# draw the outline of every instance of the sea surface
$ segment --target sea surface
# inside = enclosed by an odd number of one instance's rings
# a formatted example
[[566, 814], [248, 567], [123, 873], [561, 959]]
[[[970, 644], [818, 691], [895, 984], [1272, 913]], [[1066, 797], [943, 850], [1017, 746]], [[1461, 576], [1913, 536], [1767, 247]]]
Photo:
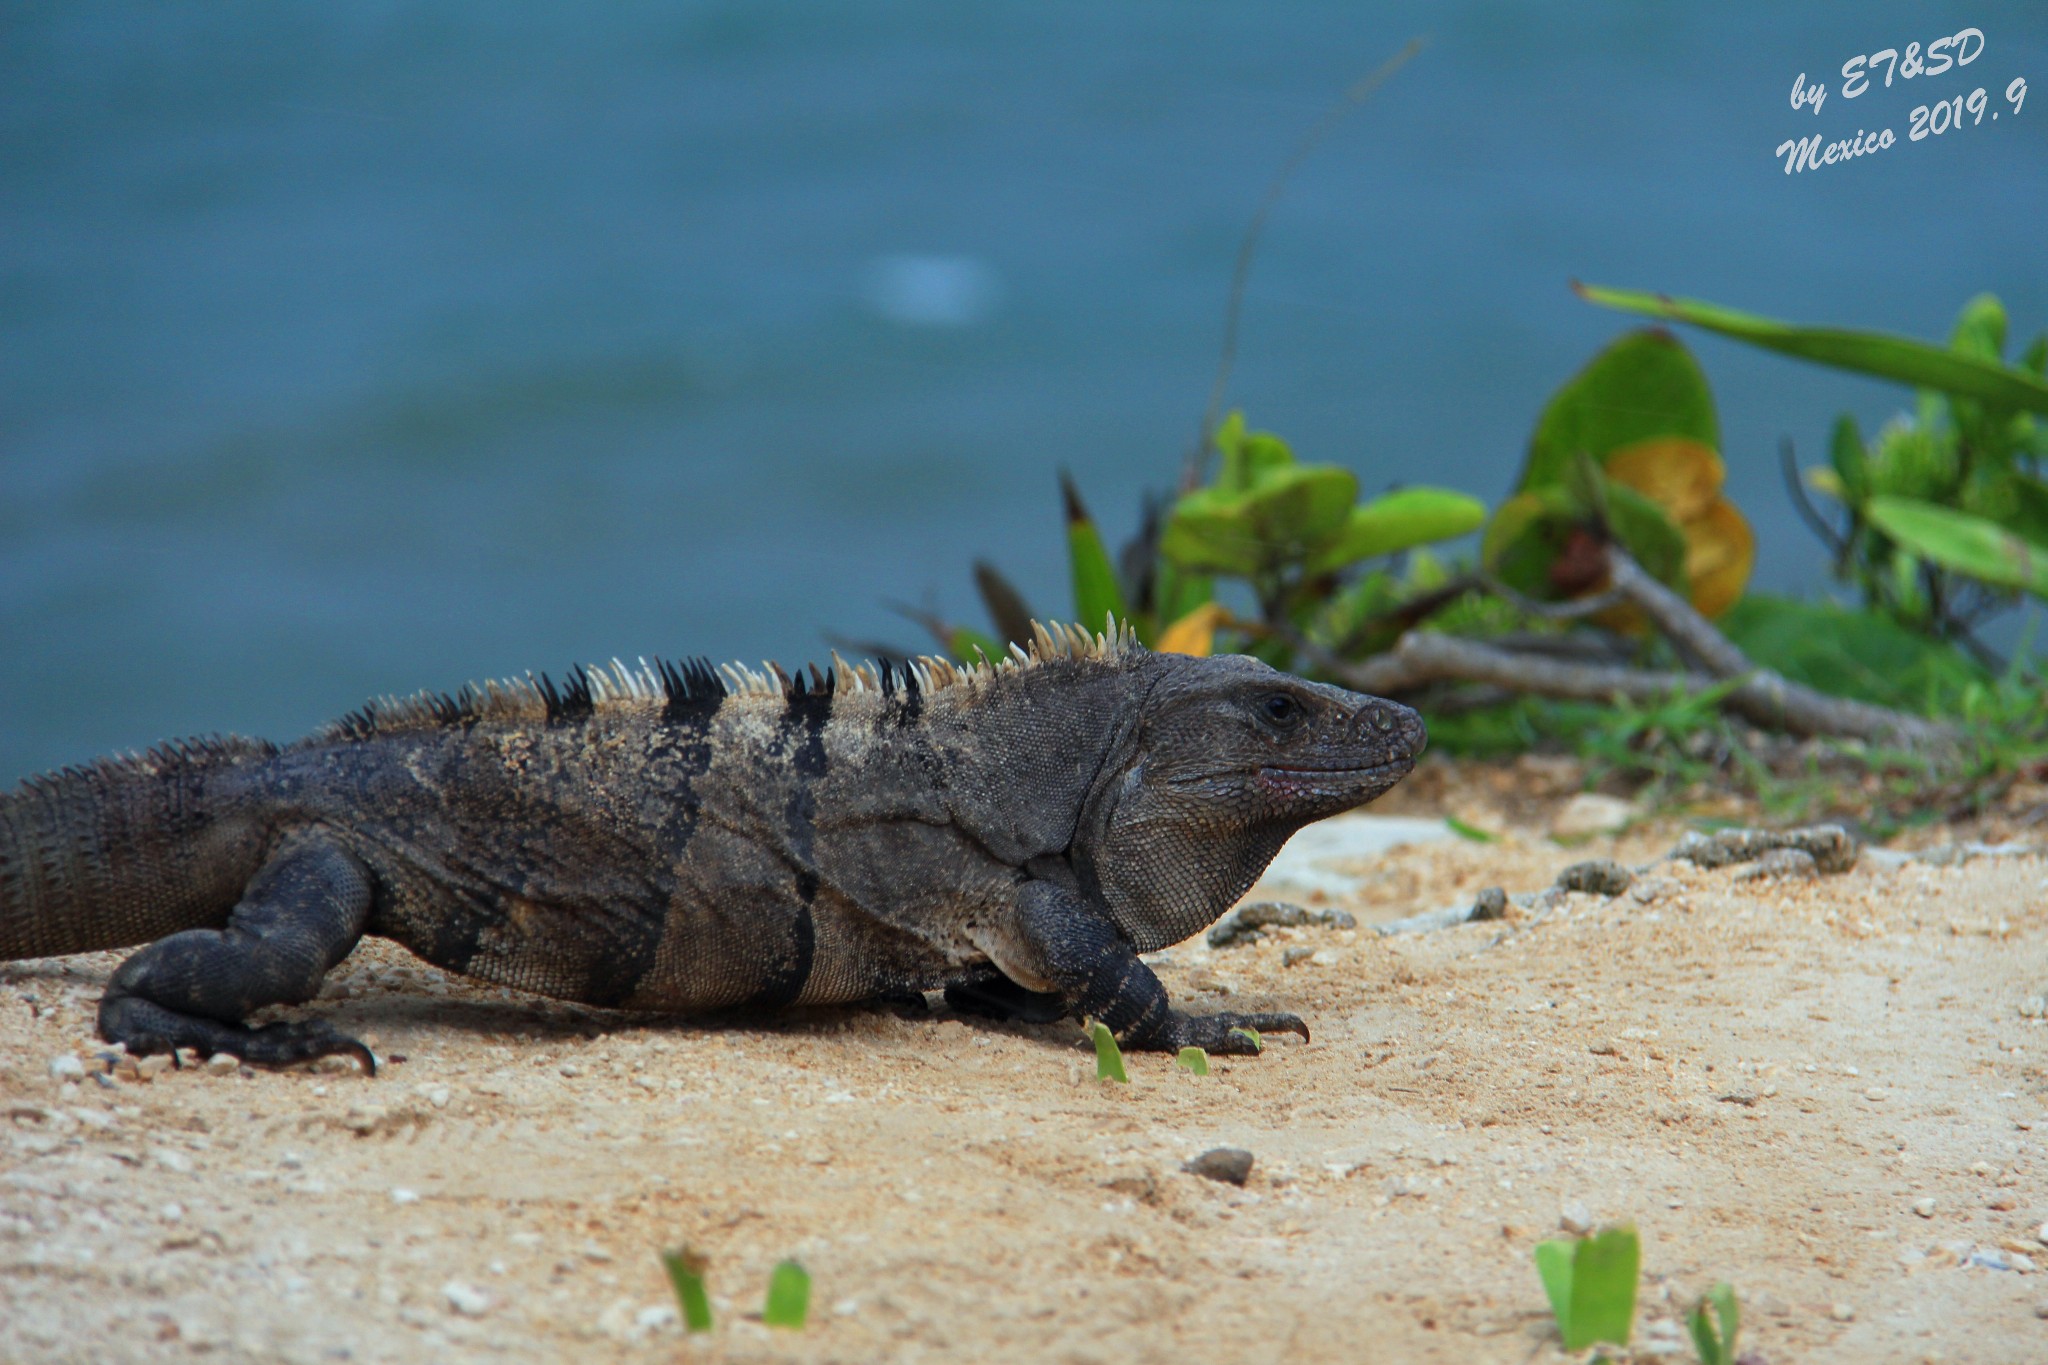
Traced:
[[[623, 655], [817, 658], [832, 637], [918, 645], [921, 631], [890, 604], [974, 618], [970, 561], [994, 559], [1046, 615], [1067, 611], [1055, 476], [1070, 469], [1112, 537], [1131, 528], [1143, 491], [1171, 483], [1215, 374], [1232, 258], [1264, 188], [1340, 92], [1418, 33], [1429, 46], [1306, 158], [1271, 216], [1251, 274], [1230, 401], [1312, 459], [1347, 463], [1370, 489], [1427, 481], [1502, 496], [1545, 396], [1629, 321], [1576, 300], [1571, 278], [1692, 295], [1787, 318], [1940, 335], [1974, 291], [2003, 295], [2023, 340], [2048, 324], [2048, 11], [2037, 4], [1245, 3], [813, 3], [2, 5], [0, 30], [0, 780], [173, 736], [226, 730], [288, 739], [372, 696]], [[1837, 411], [1874, 427], [1911, 399], [1901, 389], [1690, 336], [1718, 393], [1732, 492], [1761, 531], [1760, 584], [1817, 592], [1825, 564], [1778, 481], [1780, 438], [1816, 460]], [[1851, 55], [1941, 37], [1973, 25], [1986, 39], [1971, 67], [1845, 99], [1838, 68]], [[1842, 139], [1888, 125], [1899, 139], [1888, 151], [1789, 177], [1772, 148], [1811, 131]], [[1908, 110], [1983, 85], [2001, 118], [1908, 142]], [[1818, 114], [1788, 101], [1799, 75], [1831, 90]], [[2016, 75], [2038, 89], [2017, 113], [2001, 94]]]

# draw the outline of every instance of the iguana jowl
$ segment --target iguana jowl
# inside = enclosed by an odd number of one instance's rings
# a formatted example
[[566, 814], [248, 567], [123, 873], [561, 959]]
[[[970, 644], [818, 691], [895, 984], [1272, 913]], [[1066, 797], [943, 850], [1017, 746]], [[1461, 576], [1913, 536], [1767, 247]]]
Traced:
[[1293, 1014], [1182, 1014], [1138, 955], [1199, 933], [1244, 893], [1294, 830], [1377, 797], [1409, 771], [1426, 735], [1408, 707], [1295, 678], [1248, 658], [1147, 653], [1128, 633], [1039, 628], [1034, 645], [995, 665], [960, 667], [935, 659], [787, 676], [701, 662], [574, 671], [564, 687], [533, 679], [377, 703], [288, 748], [237, 738], [192, 741], [32, 779], [0, 799], [0, 961], [147, 943], [115, 971], [99, 1009], [100, 1033], [139, 1054], [191, 1047], [272, 1065], [367, 1048], [320, 1020], [246, 1024], [264, 1006], [305, 1002], [365, 932], [394, 940], [437, 966], [495, 983], [593, 1005], [677, 1012], [870, 1000], [943, 988], [955, 1008], [1007, 1017], [1097, 1016], [1134, 1048], [1251, 1051], [1237, 1027], [1308, 1032]]

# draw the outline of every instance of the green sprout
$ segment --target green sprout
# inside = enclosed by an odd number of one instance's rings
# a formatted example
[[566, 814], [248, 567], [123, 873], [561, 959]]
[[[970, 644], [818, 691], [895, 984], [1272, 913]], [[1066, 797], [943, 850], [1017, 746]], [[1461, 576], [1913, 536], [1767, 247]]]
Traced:
[[1689, 1319], [1691, 1334], [1703, 1365], [1735, 1365], [1739, 1315], [1735, 1294], [1731, 1286], [1723, 1282], [1715, 1284], [1699, 1302]]
[[1097, 1079], [1128, 1084], [1128, 1079], [1120, 1048], [1108, 1027], [1100, 1021], [1089, 1021], [1089, 1032], [1095, 1047], [1097, 1059]]
[[767, 1326], [800, 1329], [805, 1326], [812, 1283], [808, 1274], [796, 1261], [786, 1260], [776, 1265], [771, 1274], [761, 1319]]
[[712, 1329], [712, 1316], [704, 1280], [709, 1258], [684, 1247], [659, 1253], [675, 1293], [686, 1330], [693, 1333], [706, 1332]]
[[1639, 1237], [1632, 1224], [1604, 1229], [1584, 1239], [1561, 1239], [1542, 1242], [1533, 1249], [1536, 1266], [1552, 1308], [1566, 1351], [1576, 1351], [1597, 1342], [1627, 1345], [1633, 1324], [1640, 1259]]
[[1444, 823], [1453, 834], [1464, 840], [1481, 843], [1491, 843], [1498, 842], [1500, 836], [1453, 816], [1445, 816]]
[[1189, 1046], [1179, 1050], [1176, 1060], [1176, 1065], [1198, 1076], [1205, 1076], [1209, 1074], [1208, 1056], [1202, 1048]]

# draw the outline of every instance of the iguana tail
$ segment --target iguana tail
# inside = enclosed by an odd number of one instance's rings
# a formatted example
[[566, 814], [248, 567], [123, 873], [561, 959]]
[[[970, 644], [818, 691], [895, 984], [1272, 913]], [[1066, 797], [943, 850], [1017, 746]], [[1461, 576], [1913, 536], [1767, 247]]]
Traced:
[[179, 930], [221, 925], [262, 863], [266, 834], [241, 801], [225, 793], [237, 770], [267, 761], [277, 750], [262, 741], [230, 738], [189, 741], [35, 777], [0, 798], [0, 962], [147, 943]]

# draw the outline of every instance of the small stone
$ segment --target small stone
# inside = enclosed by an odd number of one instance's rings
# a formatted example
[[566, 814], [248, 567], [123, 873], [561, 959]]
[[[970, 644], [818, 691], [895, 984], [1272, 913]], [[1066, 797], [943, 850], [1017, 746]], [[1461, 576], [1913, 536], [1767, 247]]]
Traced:
[[581, 1069], [575, 1062], [564, 1062], [558, 1068], [558, 1073], [565, 1078], [575, 1078], [581, 1075]]
[[151, 1149], [149, 1154], [153, 1163], [162, 1169], [173, 1173], [182, 1174], [190, 1173], [193, 1169], [193, 1163], [190, 1157], [184, 1153], [170, 1148], [159, 1147]]
[[1876, 1102], [1882, 1101], [1887, 1098], [1887, 1093], [1883, 1087], [1872, 1086], [1865, 1089], [1862, 1093], [1865, 1100]]
[[1830, 1316], [1835, 1322], [1845, 1323], [1853, 1321], [1855, 1317], [1855, 1311], [1852, 1305], [1844, 1303], [1835, 1303], [1830, 1310]]
[[174, 1201], [166, 1203], [160, 1207], [158, 1215], [161, 1221], [168, 1223], [175, 1223], [181, 1221], [185, 1214], [184, 1207], [179, 1203]]
[[1990, 1211], [2007, 1212], [2015, 1210], [2018, 1206], [2018, 1199], [2011, 1191], [2000, 1191], [1991, 1196], [1986, 1202], [1986, 1206]]
[[393, 1187], [390, 1192], [390, 1196], [394, 1204], [403, 1206], [418, 1203], [421, 1197], [417, 1191], [404, 1187]]
[[488, 1313], [494, 1303], [490, 1294], [480, 1288], [461, 1280], [450, 1280], [442, 1286], [442, 1293], [454, 1311], [465, 1316], [478, 1317]]
[[237, 1073], [241, 1065], [240, 1059], [232, 1054], [217, 1052], [206, 1059], [204, 1069], [209, 1075], [225, 1075]]
[[1559, 1226], [1566, 1232], [1575, 1235], [1584, 1235], [1590, 1233], [1593, 1227], [1593, 1217], [1587, 1206], [1582, 1202], [1575, 1201], [1564, 1205], [1559, 1214]]
[[1633, 873], [1619, 863], [1609, 859], [1597, 859], [1577, 863], [1567, 867], [1559, 874], [1554, 884], [1560, 890], [1613, 897], [1627, 891], [1634, 880]]
[[2025, 1274], [2035, 1273], [2038, 1263], [2027, 1253], [2007, 1251], [2006, 1256], [2007, 1263], [2016, 1271]]
[[82, 1078], [86, 1073], [84, 1065], [78, 1056], [69, 1053], [57, 1055], [49, 1060], [47, 1068], [50, 1078], [60, 1082], [74, 1081]]
[[1190, 1173], [1215, 1181], [1243, 1186], [1247, 1181], [1255, 1160], [1254, 1155], [1247, 1150], [1225, 1147], [1219, 1147], [1204, 1152], [1185, 1164], [1184, 1169]]
[[2036, 1317], [2042, 1319], [2048, 1319], [2048, 1300], [2044, 1300], [2036, 1303], [2033, 1310]]
[[2044, 1245], [2048, 1245], [2048, 1223], [2042, 1223], [2035, 1231], [2034, 1235], [2037, 1241]]
[[133, 1065], [136, 1079], [148, 1084], [172, 1066], [172, 1058], [164, 1053], [133, 1060]]
[[1283, 951], [1282, 960], [1283, 967], [1292, 967], [1313, 957], [1314, 950], [1306, 946], [1289, 946]]
[[430, 1089], [427, 1094], [428, 1101], [435, 1109], [445, 1109], [451, 1100], [451, 1091], [446, 1086], [438, 1086]]
[[1551, 833], [1554, 838], [1565, 839], [1583, 838], [1615, 832], [1627, 826], [1639, 817], [1639, 809], [1631, 802], [1604, 794], [1587, 792], [1577, 794], [1564, 804], [1552, 821]]
[[1930, 1219], [1934, 1216], [1937, 1206], [1937, 1201], [1931, 1197], [1923, 1197], [1913, 1202], [1911, 1211], [1923, 1218]]
[[1470, 917], [1475, 922], [1505, 919], [1508, 901], [1504, 888], [1496, 886], [1482, 889], [1475, 898]]

